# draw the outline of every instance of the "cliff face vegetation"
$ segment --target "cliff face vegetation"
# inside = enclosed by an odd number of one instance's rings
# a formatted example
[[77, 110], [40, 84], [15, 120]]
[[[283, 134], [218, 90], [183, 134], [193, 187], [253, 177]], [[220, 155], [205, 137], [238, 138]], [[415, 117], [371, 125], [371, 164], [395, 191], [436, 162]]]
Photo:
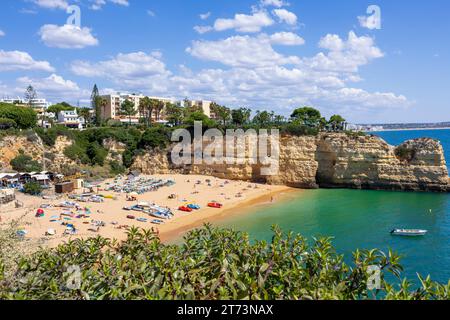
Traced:
[[11, 168], [10, 162], [22, 152], [30, 156], [41, 163], [44, 155], [45, 154], [47, 169], [55, 171], [61, 171], [62, 168], [75, 165], [75, 163], [66, 157], [64, 153], [65, 148], [71, 145], [73, 142], [64, 136], [59, 136], [56, 140], [55, 145], [51, 147], [43, 145], [39, 138], [35, 135], [29, 135], [27, 136], [7, 136], [0, 140], [0, 170], [10, 170]]
[[408, 141], [397, 147], [391, 146], [381, 139], [373, 136], [351, 136], [346, 134], [332, 133], [323, 133], [316, 137], [308, 137], [285, 136], [280, 139], [280, 166], [278, 174], [273, 176], [264, 176], [260, 175], [261, 165], [251, 164], [247, 158], [243, 164], [228, 165], [224, 164], [175, 166], [170, 160], [170, 150], [154, 151], [137, 157], [132, 168], [150, 174], [175, 172], [189, 174], [207, 174], [222, 178], [264, 182], [271, 184], [281, 184], [300, 188], [335, 187], [352, 188], [421, 191], [435, 191], [446, 192], [450, 191], [448, 174], [443, 149], [440, 143], [432, 139], [425, 138]]
[[[323, 133], [316, 136], [281, 136], [279, 169], [275, 175], [265, 176], [261, 174], [262, 164], [254, 164], [243, 154], [236, 155], [242, 161], [238, 164], [197, 164], [177, 166], [171, 162], [171, 148], [156, 148], [143, 152], [139, 151], [134, 158], [130, 170], [138, 170], [145, 174], [168, 174], [172, 173], [193, 174], [206, 174], [221, 178], [259, 182], [303, 188], [333, 187], [396, 190], [412, 190], [450, 192], [448, 172], [441, 143], [432, 139], [425, 138], [408, 141], [397, 147], [391, 146], [381, 139], [373, 136], [360, 136], [341, 133]], [[10, 161], [21, 152], [32, 156], [35, 160], [42, 161], [43, 145], [36, 137], [5, 137], [0, 142], [0, 165], [2, 170], [10, 169]], [[46, 146], [47, 169], [58, 171], [79, 165], [76, 161], [67, 158], [64, 151], [74, 142], [64, 136], [59, 136], [52, 147]], [[104, 139], [101, 147], [108, 151], [107, 162], [112, 161], [122, 164], [123, 155], [126, 150], [126, 145], [113, 139]]]

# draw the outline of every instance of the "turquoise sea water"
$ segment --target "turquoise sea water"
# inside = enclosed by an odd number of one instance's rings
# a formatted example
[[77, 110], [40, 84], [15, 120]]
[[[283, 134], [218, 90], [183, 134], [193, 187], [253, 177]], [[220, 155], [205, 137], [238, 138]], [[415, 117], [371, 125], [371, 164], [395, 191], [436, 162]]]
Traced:
[[[219, 225], [247, 232], [255, 239], [271, 239], [271, 225], [277, 224], [285, 231], [293, 231], [309, 238], [320, 236], [332, 236], [337, 251], [350, 257], [350, 253], [357, 248], [366, 249], [379, 248], [386, 251], [390, 248], [405, 256], [402, 260], [405, 270], [403, 275], [414, 280], [417, 272], [423, 275], [431, 275], [434, 280], [445, 283], [450, 279], [450, 194], [424, 193], [412, 193], [358, 190], [323, 190], [302, 190], [299, 195], [279, 204], [258, 206], [252, 213], [232, 217], [219, 223]], [[412, 131], [384, 132], [379, 134], [389, 143], [398, 144], [408, 139], [426, 136], [442, 140], [448, 158], [450, 162], [450, 130], [434, 130], [432, 131]], [[407, 238], [391, 236], [389, 232], [394, 228], [418, 228], [430, 230], [428, 234], [421, 238]]]

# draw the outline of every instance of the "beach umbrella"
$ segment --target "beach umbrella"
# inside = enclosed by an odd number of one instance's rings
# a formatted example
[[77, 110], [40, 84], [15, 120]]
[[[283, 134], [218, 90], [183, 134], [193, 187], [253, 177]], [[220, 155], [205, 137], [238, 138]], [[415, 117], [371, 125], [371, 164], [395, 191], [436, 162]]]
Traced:
[[37, 210], [37, 214], [41, 215], [45, 213], [44, 210], [40, 208], [40, 209]]

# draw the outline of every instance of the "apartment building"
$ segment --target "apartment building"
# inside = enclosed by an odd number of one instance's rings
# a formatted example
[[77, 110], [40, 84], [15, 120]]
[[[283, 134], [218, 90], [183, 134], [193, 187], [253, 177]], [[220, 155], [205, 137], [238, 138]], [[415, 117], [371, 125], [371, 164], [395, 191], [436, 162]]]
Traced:
[[[126, 116], [121, 115], [120, 111], [122, 103], [127, 100], [133, 102], [137, 114], [131, 117], [131, 122], [134, 123], [138, 123], [142, 116], [139, 111], [139, 106], [141, 101], [145, 96], [141, 94], [137, 94], [117, 93], [118, 94], [104, 95], [100, 97], [106, 100], [106, 104], [101, 107], [101, 116], [103, 120], [112, 119], [124, 122], [129, 122], [130, 118]], [[184, 107], [190, 107], [195, 106], [200, 107], [207, 116], [211, 118], [215, 117], [211, 110], [211, 101], [196, 100], [190, 101], [191, 100], [177, 101], [173, 99], [153, 96], [149, 96], [149, 98], [167, 103], [172, 103]], [[156, 109], [152, 115], [153, 121], [158, 122], [165, 123], [164, 112], [157, 114]]]
[[183, 106], [186, 107], [198, 107], [202, 109], [204, 114], [210, 118], [213, 118], [214, 114], [212, 114], [211, 107], [212, 103], [211, 101], [199, 100], [186, 100], [183, 102]]

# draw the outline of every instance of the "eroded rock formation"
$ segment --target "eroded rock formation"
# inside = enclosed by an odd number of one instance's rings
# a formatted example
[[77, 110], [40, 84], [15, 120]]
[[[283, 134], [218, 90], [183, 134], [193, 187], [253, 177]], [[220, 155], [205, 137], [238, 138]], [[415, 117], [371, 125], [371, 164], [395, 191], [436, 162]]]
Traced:
[[373, 136], [353, 136], [344, 134], [324, 133], [316, 137], [302, 137], [286, 136], [281, 138], [280, 145], [280, 167], [277, 175], [269, 176], [261, 176], [261, 166], [252, 164], [247, 160], [242, 164], [222, 164], [178, 166], [173, 165], [170, 160], [170, 149], [162, 151], [153, 151], [137, 158], [134, 163], [133, 168], [147, 174], [165, 173], [206, 174], [222, 178], [264, 182], [271, 184], [279, 184], [302, 188], [333, 187], [371, 189], [436, 191], [445, 192], [450, 191], [448, 174], [442, 146], [438, 141], [426, 138], [408, 141], [397, 147], [391, 146], [381, 139]]

